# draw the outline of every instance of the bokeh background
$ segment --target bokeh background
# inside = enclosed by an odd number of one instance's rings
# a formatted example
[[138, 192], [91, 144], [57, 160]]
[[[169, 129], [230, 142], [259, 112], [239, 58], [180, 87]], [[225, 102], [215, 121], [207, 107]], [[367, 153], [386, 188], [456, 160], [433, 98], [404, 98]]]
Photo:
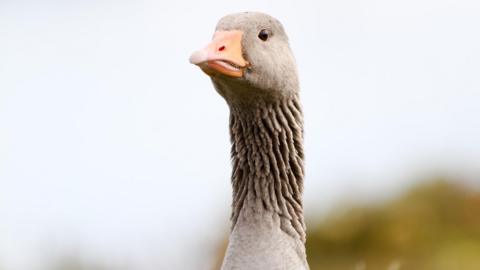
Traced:
[[230, 206], [228, 112], [225, 102], [216, 94], [207, 77], [187, 61], [190, 53], [208, 43], [219, 18], [228, 13], [249, 10], [266, 12], [278, 18], [285, 26], [298, 62], [305, 118], [305, 140], [306, 148], [305, 211], [308, 224], [308, 256], [312, 269], [398, 270], [403, 269], [461, 270], [480, 269], [480, 93], [480, 4], [476, 0], [332, 1], [132, 1], [22, 1], [0, 0], [0, 270], [84, 270], [217, 269], [228, 231]]

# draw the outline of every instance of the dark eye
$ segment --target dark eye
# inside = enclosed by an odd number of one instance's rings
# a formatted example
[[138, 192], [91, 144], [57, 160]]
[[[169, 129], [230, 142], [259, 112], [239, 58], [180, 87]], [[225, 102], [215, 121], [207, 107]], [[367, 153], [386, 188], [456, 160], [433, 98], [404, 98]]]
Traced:
[[269, 32], [265, 29], [264, 29], [260, 31], [258, 35], [258, 36], [262, 41], [266, 41], [269, 37]]

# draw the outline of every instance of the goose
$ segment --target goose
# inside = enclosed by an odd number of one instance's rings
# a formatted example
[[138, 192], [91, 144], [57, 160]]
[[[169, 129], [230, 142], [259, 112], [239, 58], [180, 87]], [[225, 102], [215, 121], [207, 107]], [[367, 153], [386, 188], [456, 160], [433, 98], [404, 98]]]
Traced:
[[210, 77], [216, 91], [225, 99], [230, 111], [229, 127], [230, 131], [232, 168], [231, 179], [233, 194], [230, 235], [221, 270], [309, 270], [305, 249], [306, 238], [302, 199], [304, 170], [303, 129], [303, 116], [299, 96], [299, 84], [295, 60], [282, 24], [276, 19], [266, 14], [255, 12], [244, 12], [227, 15], [219, 20], [211, 43], [192, 54], [189, 60]]

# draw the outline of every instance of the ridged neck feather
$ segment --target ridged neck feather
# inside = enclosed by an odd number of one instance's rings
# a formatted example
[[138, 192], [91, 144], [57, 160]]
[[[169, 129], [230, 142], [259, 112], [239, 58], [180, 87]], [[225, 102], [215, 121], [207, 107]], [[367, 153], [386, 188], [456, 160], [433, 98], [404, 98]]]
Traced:
[[305, 229], [302, 200], [304, 169], [303, 161], [304, 157], [303, 146], [303, 117], [298, 95], [295, 94], [278, 100], [260, 100], [253, 105], [245, 106], [241, 104], [230, 103], [230, 130], [232, 147], [231, 151], [233, 168], [232, 175], [233, 196], [232, 213], [232, 228], [234, 228], [239, 218], [241, 212], [245, 211], [250, 215], [262, 215], [270, 213], [279, 217], [281, 229], [291, 236], [305, 242]]

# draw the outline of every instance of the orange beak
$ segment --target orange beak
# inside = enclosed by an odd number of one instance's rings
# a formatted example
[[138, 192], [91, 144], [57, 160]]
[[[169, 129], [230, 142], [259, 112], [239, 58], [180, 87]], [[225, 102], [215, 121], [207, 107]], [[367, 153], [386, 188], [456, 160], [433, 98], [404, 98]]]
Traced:
[[212, 42], [204, 48], [193, 53], [190, 58], [190, 63], [197, 65], [209, 76], [213, 76], [217, 73], [232, 77], [238, 78], [243, 76], [244, 70], [250, 64], [243, 58], [242, 51], [242, 46], [241, 44], [243, 32], [236, 30], [231, 31], [219, 31], [215, 32]]

